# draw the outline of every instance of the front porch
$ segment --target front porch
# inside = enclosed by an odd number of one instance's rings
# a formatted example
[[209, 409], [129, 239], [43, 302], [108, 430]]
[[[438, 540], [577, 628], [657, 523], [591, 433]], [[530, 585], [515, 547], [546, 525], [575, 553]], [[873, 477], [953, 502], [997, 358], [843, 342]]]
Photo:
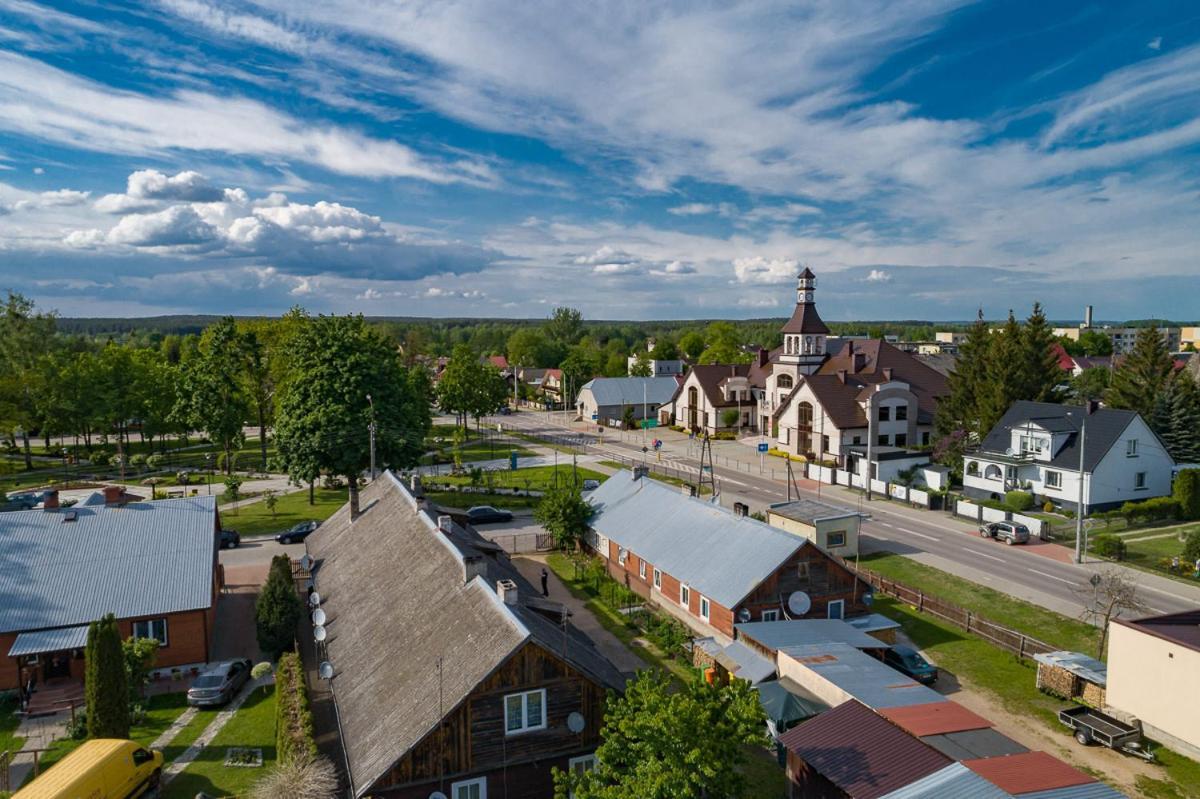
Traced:
[[30, 716], [48, 715], [81, 706], [84, 698], [84, 650], [87, 640], [88, 625], [79, 625], [71, 627], [25, 632], [18, 634], [7, 654], [17, 665], [19, 694], [23, 711]]

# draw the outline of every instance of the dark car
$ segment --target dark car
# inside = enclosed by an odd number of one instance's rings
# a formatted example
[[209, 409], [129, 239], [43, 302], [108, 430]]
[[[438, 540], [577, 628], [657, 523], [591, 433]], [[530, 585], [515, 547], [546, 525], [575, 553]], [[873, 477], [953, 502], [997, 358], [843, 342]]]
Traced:
[[506, 405], [501, 407], [498, 412], [501, 415], [509, 415], [513, 412], [510, 407]]
[[600, 486], [600, 481], [595, 479], [586, 479], [582, 481], [581, 488], [582, 491], [587, 492], [597, 490]]
[[219, 706], [229, 703], [251, 676], [251, 660], [241, 659], [219, 663], [199, 675], [192, 684], [187, 693], [187, 704], [194, 706]]
[[44, 500], [44, 493], [39, 491], [37, 492], [24, 492], [9, 494], [7, 500], [7, 509], [12, 510], [31, 510]]
[[467, 514], [468, 521], [472, 524], [479, 524], [509, 522], [513, 520], [513, 514], [508, 511], [498, 509], [491, 506], [475, 506], [468, 509]]
[[1028, 543], [1030, 536], [1030, 531], [1025, 525], [1014, 522], [1005, 521], [986, 524], [979, 526], [980, 536], [1003, 541], [1007, 545]]
[[285, 531], [276, 535], [275, 539], [278, 543], [285, 544], [298, 543], [302, 542], [314, 531], [319, 527], [319, 522], [313, 521], [309, 521], [300, 523]]
[[240, 544], [240, 535], [236, 530], [228, 529], [222, 529], [220, 535], [220, 543], [219, 545], [221, 549], [232, 548], [237, 548]]
[[903, 645], [895, 645], [884, 651], [883, 662], [888, 665], [922, 684], [929, 685], [935, 683], [938, 677], [938, 669], [923, 658], [920, 654], [910, 647]]

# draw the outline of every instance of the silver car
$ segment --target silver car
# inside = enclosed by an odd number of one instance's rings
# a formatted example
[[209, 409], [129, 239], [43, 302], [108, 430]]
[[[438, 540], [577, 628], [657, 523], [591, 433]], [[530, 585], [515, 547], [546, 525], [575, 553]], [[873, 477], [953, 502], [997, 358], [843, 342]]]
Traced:
[[1030, 536], [1030, 531], [1025, 525], [1013, 522], [1004, 521], [981, 525], [979, 531], [981, 536], [1001, 541], [1008, 545], [1028, 543]]
[[251, 668], [251, 660], [241, 659], [219, 663], [199, 675], [187, 692], [187, 704], [194, 706], [220, 706], [228, 703], [249, 679]]

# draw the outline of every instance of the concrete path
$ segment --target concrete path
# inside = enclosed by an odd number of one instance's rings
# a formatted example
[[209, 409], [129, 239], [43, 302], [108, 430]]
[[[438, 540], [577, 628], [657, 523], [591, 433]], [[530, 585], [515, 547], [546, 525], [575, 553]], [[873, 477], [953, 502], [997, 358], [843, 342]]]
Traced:
[[220, 731], [230, 720], [254, 690], [260, 686], [273, 683], [274, 679], [273, 675], [259, 680], [251, 680], [244, 687], [241, 693], [222, 710], [217, 715], [188, 749], [163, 769], [162, 783], [166, 784], [191, 764], [213, 740]]
[[167, 729], [150, 744], [150, 748], [155, 749], [161, 749], [168, 745], [179, 733], [183, 728], [187, 726], [198, 712], [199, 708], [192, 706], [186, 709]]
[[56, 740], [65, 736], [67, 724], [70, 720], [70, 711], [62, 711], [54, 715], [23, 719], [13, 734], [25, 739], [22, 751], [14, 756], [11, 763], [9, 777], [11, 786], [14, 791], [19, 788], [32, 772], [34, 764], [34, 754], [26, 750], [46, 749]]

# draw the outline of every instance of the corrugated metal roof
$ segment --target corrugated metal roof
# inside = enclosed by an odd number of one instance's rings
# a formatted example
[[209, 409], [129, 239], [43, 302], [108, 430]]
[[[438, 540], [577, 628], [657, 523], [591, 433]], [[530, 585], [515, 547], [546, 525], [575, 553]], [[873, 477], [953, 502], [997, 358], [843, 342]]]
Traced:
[[877, 632], [885, 630], [900, 629], [900, 624], [878, 613], [870, 613], [863, 616], [858, 616], [850, 618], [844, 620], [845, 622], [855, 628], [865, 632]]
[[[210, 607], [216, 556], [216, 497], [205, 496], [132, 503], [121, 506], [85, 506], [57, 511], [34, 510], [0, 513], [0, 633], [84, 624], [112, 611], [119, 618], [149, 616]], [[76, 521], [63, 521], [67, 513], [73, 513]]]
[[1100, 782], [1021, 794], [1019, 799], [1129, 799], [1126, 795]]
[[909, 785], [886, 795], [883, 799], [1011, 799], [1011, 795], [1005, 792], [959, 763], [952, 764]]
[[1065, 651], [1057, 651], [1043, 654], [1035, 654], [1034, 658], [1037, 662], [1063, 669], [1082, 678], [1104, 687], [1107, 681], [1107, 665], [1101, 661], [1081, 653]]
[[888, 644], [861, 631], [845, 621], [836, 619], [801, 619], [735, 624], [737, 636], [750, 639], [768, 649], [777, 650], [788, 647], [830, 643], [842, 643], [856, 648], [879, 649], [887, 648]]
[[70, 627], [22, 633], [17, 635], [8, 653], [9, 657], [30, 655], [84, 648], [87, 642], [88, 624]]
[[645, 402], [651, 405], [660, 405], [670, 401], [676, 390], [678, 384], [674, 377], [629, 377], [595, 378], [581, 386], [580, 393], [587, 391], [591, 393], [596, 406], [625, 405], [639, 405]]
[[780, 738], [781, 743], [821, 775], [854, 799], [877, 799], [951, 765], [951, 760], [894, 725], [859, 702], [849, 701], [786, 732]]
[[1094, 783], [1095, 779], [1047, 753], [1039, 751], [1031, 751], [1021, 754], [968, 760], [963, 763], [973, 771], [1009, 793], [1020, 794]]
[[[756, 684], [774, 676], [776, 671], [775, 664], [763, 657], [740, 642], [736, 641], [723, 649], [718, 656], [718, 660], [737, 677], [752, 684]], [[731, 664], [734, 668], [730, 669]]]
[[790, 656], [821, 678], [834, 685], [870, 708], [878, 709], [949, 701], [939, 693], [913, 680], [854, 647], [837, 643], [788, 647], [778, 650], [783, 655]]
[[998, 757], [1029, 752], [1028, 748], [992, 728], [977, 729], [923, 736], [922, 740], [954, 760], [963, 761], [979, 758]]
[[859, 515], [858, 511], [844, 507], [808, 499], [802, 499], [781, 503], [769, 505], [769, 511], [789, 519], [809, 524], [819, 519], [840, 518]]
[[731, 511], [698, 498], [683, 496], [679, 490], [650, 479], [634, 480], [630, 471], [622, 471], [607, 480], [588, 497], [596, 512], [590, 523], [592, 529], [725, 607], [732, 609], [808, 540], [747, 517], [736, 517]]
[[916, 736], [934, 735], [969, 730], [988, 728], [994, 726], [990, 721], [953, 701], [943, 701], [926, 704], [887, 708], [880, 711], [882, 715]]

